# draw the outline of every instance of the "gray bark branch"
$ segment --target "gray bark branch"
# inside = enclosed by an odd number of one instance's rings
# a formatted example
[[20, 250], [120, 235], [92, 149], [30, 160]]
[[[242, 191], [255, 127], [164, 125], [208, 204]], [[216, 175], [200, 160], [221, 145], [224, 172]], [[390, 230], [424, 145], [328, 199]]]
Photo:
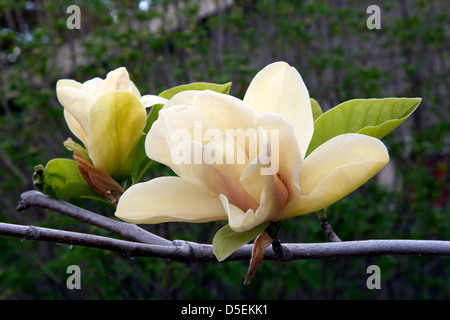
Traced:
[[[84, 246], [113, 251], [132, 257], [143, 256], [170, 259], [188, 263], [197, 262], [217, 262], [211, 245], [179, 240], [172, 241], [162, 238], [135, 225], [114, 220], [80, 208], [63, 201], [54, 199], [35, 191], [29, 191], [22, 194], [17, 209], [21, 211], [33, 206], [50, 209], [82, 221], [106, 229], [129, 240], [123, 240], [95, 235], [40, 227], [0, 223], [0, 235], [22, 238], [28, 240], [36, 240], [67, 244]], [[293, 243], [279, 244], [273, 249], [269, 248], [264, 251], [264, 260], [290, 261], [301, 259], [335, 258], [344, 257], [386, 255], [450, 255], [450, 241], [428, 240], [367, 240], [363, 241], [349, 241], [318, 243]], [[251, 258], [253, 245], [247, 244], [234, 252], [224, 261], [247, 260]]]
[[[152, 257], [170, 259], [188, 263], [199, 262], [217, 262], [212, 249], [212, 245], [179, 240], [174, 240], [171, 246], [141, 243], [88, 234], [39, 227], [0, 223], [0, 235], [17, 237], [22, 239], [46, 241], [71, 245], [78, 245], [108, 250], [120, 253], [130, 257]], [[428, 240], [365, 240], [361, 241], [329, 242], [325, 243], [289, 243], [281, 245], [281, 249], [276, 252], [269, 248], [265, 250], [264, 260], [289, 261], [303, 259], [332, 258], [362, 256], [393, 255], [450, 255], [450, 241]], [[237, 250], [224, 261], [248, 260], [251, 258], [253, 245], [248, 244]]]
[[172, 242], [147, 231], [133, 224], [123, 222], [115, 220], [109, 218], [89, 211], [60, 200], [55, 199], [45, 195], [37, 191], [26, 191], [21, 196], [21, 200], [18, 204], [16, 209], [19, 211], [23, 211], [31, 207], [40, 207], [52, 210], [101, 228], [112, 232], [122, 236], [127, 239], [138, 242], [165, 245], [172, 245]]

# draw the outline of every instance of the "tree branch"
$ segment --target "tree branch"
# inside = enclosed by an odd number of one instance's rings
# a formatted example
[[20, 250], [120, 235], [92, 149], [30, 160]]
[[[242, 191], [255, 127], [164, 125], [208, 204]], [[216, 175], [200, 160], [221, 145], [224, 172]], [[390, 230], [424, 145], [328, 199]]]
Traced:
[[16, 208], [19, 211], [23, 211], [31, 207], [40, 207], [56, 211], [63, 214], [90, 224], [107, 230], [120, 235], [127, 239], [138, 242], [162, 245], [173, 245], [172, 242], [147, 231], [133, 224], [123, 222], [115, 220], [109, 218], [89, 211], [78, 207], [64, 201], [58, 200], [45, 195], [37, 191], [28, 191], [21, 194], [21, 199]]
[[[158, 257], [185, 262], [217, 262], [211, 245], [179, 240], [172, 241], [162, 238], [135, 225], [114, 220], [75, 206], [63, 201], [54, 199], [36, 191], [28, 191], [21, 195], [22, 200], [18, 203], [17, 210], [22, 211], [34, 206], [50, 209], [82, 221], [105, 229], [122, 236], [131, 241], [121, 240], [108, 237], [39, 227], [0, 223], [0, 235], [18, 237], [23, 239], [47, 241], [72, 245], [77, 245], [109, 250], [131, 256]], [[394, 254], [427, 255], [450, 255], [450, 241], [424, 240], [367, 240], [365, 241], [353, 241], [318, 243], [296, 243], [282, 244], [276, 240], [272, 245], [272, 249], [268, 248], [264, 252], [264, 260], [290, 261], [301, 259], [332, 258], [358, 256], [368, 256]], [[233, 253], [224, 261], [245, 260], [251, 259], [253, 245], [247, 244]], [[325, 217], [318, 215], [322, 222]], [[333, 237], [329, 237], [332, 242]]]
[[[140, 243], [93, 235], [32, 226], [27, 226], [4, 223], [0, 223], [0, 235], [16, 237], [28, 240], [36, 240], [84, 246], [113, 251], [132, 257], [152, 257], [170, 259], [188, 263], [199, 262], [217, 262], [212, 249], [212, 245], [179, 240], [174, 240], [171, 246]], [[367, 240], [363, 241], [354, 241], [300, 244], [296, 243], [283, 244], [281, 248], [282, 254], [269, 248], [265, 250], [264, 260], [289, 261], [303, 259], [332, 258], [362, 256], [374, 256], [391, 254], [404, 255], [450, 255], [450, 241], [426, 240]], [[245, 245], [228, 257], [225, 261], [247, 260], [251, 258], [253, 245]]]

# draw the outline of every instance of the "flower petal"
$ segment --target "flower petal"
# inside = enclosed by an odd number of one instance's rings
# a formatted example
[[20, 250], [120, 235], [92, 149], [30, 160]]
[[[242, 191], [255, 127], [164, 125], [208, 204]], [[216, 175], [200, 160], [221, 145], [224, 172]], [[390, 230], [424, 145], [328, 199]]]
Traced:
[[227, 214], [230, 228], [237, 232], [245, 232], [267, 221], [274, 220], [279, 217], [280, 211], [275, 195], [270, 189], [271, 189], [269, 185], [265, 185], [262, 192], [259, 206], [257, 210], [249, 209], [245, 212], [236, 206], [230, 203], [228, 199], [225, 195], [221, 194], [220, 199]]
[[248, 163], [245, 153], [235, 141], [233, 137], [225, 133], [221, 133], [216, 136], [203, 148], [198, 142], [191, 142], [191, 150], [202, 152], [201, 163], [188, 163], [182, 164], [184, 171], [191, 170], [197, 181], [210, 191], [218, 195], [222, 194], [226, 195], [230, 202], [244, 210], [251, 208], [256, 210], [258, 206], [257, 200], [253, 199], [243, 187], [239, 181], [242, 172]]
[[302, 167], [299, 178], [302, 195], [291, 201], [284, 209], [282, 215], [283, 219], [319, 210], [328, 206], [344, 197], [355, 190], [366, 182], [382, 169], [389, 162], [389, 157], [388, 152], [384, 144], [378, 139], [364, 135], [358, 134], [344, 134], [335, 137], [327, 141], [312, 152], [305, 160]]
[[104, 80], [98, 77], [94, 78], [84, 82], [82, 85], [81, 89], [90, 95], [94, 98], [98, 97], [98, 91], [101, 85]]
[[272, 166], [279, 179], [282, 180], [288, 191], [290, 200], [300, 194], [299, 180], [299, 175], [302, 164], [302, 156], [299, 149], [293, 127], [282, 117], [279, 114], [267, 113], [257, 118], [257, 126], [267, 130], [267, 135], [270, 145]]
[[176, 94], [171, 98], [167, 101], [163, 108], [165, 109], [170, 107], [184, 105], [188, 105], [192, 106], [194, 97], [198, 92], [201, 92], [198, 90], [185, 90], [187, 91], [182, 91]]
[[154, 95], [145, 95], [141, 97], [141, 101], [145, 108], [151, 107], [151, 106], [159, 104], [165, 104], [167, 101], [167, 99]]
[[275, 62], [262, 69], [254, 78], [250, 84], [243, 100], [260, 114], [269, 112], [278, 113], [289, 123], [293, 125], [301, 154], [304, 158], [313, 133], [314, 127], [309, 93], [298, 71], [284, 62]]
[[136, 150], [136, 144], [142, 133], [146, 123], [147, 115], [145, 109], [142, 104], [136, 96], [130, 92], [118, 91], [112, 91], [104, 94], [95, 102], [90, 113], [90, 136], [89, 155], [95, 166], [100, 168], [117, 180], [121, 180], [127, 178], [131, 171]]
[[[89, 138], [89, 114], [91, 110], [94, 100], [91, 95], [86, 92], [72, 86], [64, 86], [68, 83], [66, 79], [60, 83], [61, 79], [57, 84], [57, 97], [62, 106], [69, 112], [78, 123], [84, 132]], [[79, 133], [73, 132], [78, 137]]]
[[63, 115], [68, 126], [71, 131], [84, 145], [87, 150], [89, 143], [89, 139], [85, 132], [79, 123], [71, 114], [67, 109], [64, 109]]
[[231, 130], [241, 129], [245, 130], [249, 128], [255, 129], [255, 123], [258, 113], [247, 104], [241, 100], [232, 96], [209, 90], [205, 90], [197, 93], [194, 97], [193, 106], [218, 124], [221, 131], [224, 132]]
[[58, 87], [56, 88], [63, 87], [72, 87], [78, 89], [82, 89], [82, 84], [74, 80], [68, 79], [60, 79], [62, 80], [58, 80], [56, 86]]
[[138, 90], [133, 88], [129, 76], [128, 72], [125, 67], [120, 67], [116, 69], [109, 72], [108, 73], [104, 81], [101, 82], [97, 92], [96, 98], [100, 97], [103, 94], [110, 91], [127, 91], [132, 92]]
[[210, 192], [201, 186], [196, 185], [186, 181], [178, 177], [158, 177], [144, 183], [139, 183], [129, 188], [120, 198], [115, 215], [124, 220], [133, 223], [158, 223], [174, 221], [203, 222], [226, 219], [226, 215], [218, 196]]
[[147, 135], [145, 142], [146, 153], [149, 158], [168, 166], [181, 177], [193, 182], [196, 180], [188, 166], [188, 171], [183, 172], [182, 163], [175, 158], [178, 154], [178, 150], [182, 150], [185, 148], [184, 143], [192, 141], [196, 141], [203, 145], [209, 142], [203, 139], [208, 131], [211, 135], [210, 139], [219, 133], [218, 125], [201, 112], [190, 106], [183, 105], [166, 108], [162, 108], [159, 112], [158, 118], [153, 124]]

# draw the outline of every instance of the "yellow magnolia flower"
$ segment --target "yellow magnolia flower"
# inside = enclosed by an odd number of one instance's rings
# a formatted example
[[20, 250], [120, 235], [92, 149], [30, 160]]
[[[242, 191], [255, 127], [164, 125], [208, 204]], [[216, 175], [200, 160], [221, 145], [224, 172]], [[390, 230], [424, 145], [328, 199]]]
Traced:
[[188, 91], [179, 93], [166, 103], [146, 137], [146, 152], [149, 157], [170, 167], [179, 176], [161, 177], [132, 186], [121, 197], [117, 207], [116, 216], [133, 223], [156, 223], [174, 221], [203, 222], [227, 219], [231, 228], [237, 232], [247, 231], [266, 221], [276, 221], [319, 210], [328, 206], [355, 190], [378, 172], [387, 164], [389, 157], [385, 145], [379, 140], [362, 134], [344, 134], [334, 137], [317, 148], [305, 160], [305, 156], [314, 128], [309, 93], [300, 75], [296, 69], [283, 62], [277, 62], [269, 65], [259, 72], [252, 81], [243, 100], [231, 96], [210, 91]]
[[156, 103], [162, 103], [166, 101], [150, 95], [142, 97], [134, 84], [129, 78], [126, 68], [122, 67], [108, 73], [106, 79], [95, 78], [82, 83], [72, 80], [65, 79], [57, 81], [57, 98], [64, 108], [64, 116], [69, 127], [73, 134], [82, 141], [94, 166], [100, 169], [117, 180], [125, 179], [130, 175], [136, 150], [136, 144], [141, 135], [146, 123], [147, 114], [145, 108]]

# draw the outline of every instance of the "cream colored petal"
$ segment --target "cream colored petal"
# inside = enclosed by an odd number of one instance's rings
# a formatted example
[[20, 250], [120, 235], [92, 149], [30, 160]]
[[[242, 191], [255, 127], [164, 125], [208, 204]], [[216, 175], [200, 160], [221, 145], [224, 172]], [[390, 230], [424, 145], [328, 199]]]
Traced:
[[89, 115], [92, 106], [94, 102], [93, 98], [87, 93], [79, 89], [69, 86], [57, 86], [57, 97], [62, 106], [68, 111], [79, 124], [85, 134], [89, 137]]
[[[220, 133], [215, 122], [211, 120], [198, 110], [190, 106], [175, 106], [168, 108], [164, 108], [160, 110], [158, 119], [154, 122], [146, 137], [145, 146], [146, 152], [148, 157], [154, 160], [170, 167], [173, 171], [187, 180], [194, 182], [196, 179], [192, 174], [191, 170], [183, 171], [180, 158], [179, 153], [185, 148], [184, 144], [193, 141], [197, 141], [203, 145], [208, 143], [211, 138]], [[211, 135], [209, 141], [203, 140], [205, 132]]]
[[178, 177], [158, 177], [147, 182], [134, 185], [125, 191], [119, 201], [115, 215], [124, 220], [133, 223], [158, 223], [174, 221], [203, 222], [218, 220], [223, 220], [227, 217], [219, 197], [200, 186], [188, 182]]
[[58, 80], [56, 86], [57, 88], [62, 87], [72, 87], [77, 89], [81, 89], [82, 88], [82, 84], [74, 80], [68, 79], [60, 79], [62, 80]]
[[131, 88], [130, 89], [132, 93], [136, 95], [139, 99], [141, 99], [141, 95], [138, 88], [137, 87], [132, 80], [131, 82], [130, 80], [130, 84]]
[[212, 192], [218, 194], [225, 194], [231, 203], [244, 210], [251, 208], [256, 210], [258, 206], [258, 201], [252, 198], [239, 182], [242, 172], [248, 163], [244, 152], [236, 143], [233, 137], [224, 133], [220, 133], [212, 139], [210, 143], [203, 147], [197, 142], [191, 142], [191, 150], [197, 151], [201, 151], [201, 158], [196, 162], [184, 163], [180, 165], [183, 176], [186, 172], [190, 172], [196, 179], [199, 183]]
[[293, 125], [295, 134], [298, 142], [300, 151], [304, 158], [313, 133], [314, 127], [309, 93], [298, 71], [284, 62], [276, 62], [267, 66], [259, 72], [252, 80], [243, 100], [260, 114], [271, 112], [280, 114], [287, 122]]
[[198, 90], [188, 90], [177, 93], [172, 98], [167, 101], [163, 108], [165, 109], [168, 108], [175, 106], [182, 106], [187, 105], [192, 106], [193, 104], [194, 96], [199, 92], [201, 92]]
[[98, 92], [100, 87], [104, 80], [100, 78], [97, 77], [90, 80], [84, 82], [81, 89], [89, 94], [93, 97], [98, 97]]
[[303, 164], [299, 179], [302, 195], [291, 201], [286, 207], [282, 214], [282, 219], [319, 210], [330, 205], [344, 197], [355, 190], [366, 182], [382, 169], [389, 162], [389, 157], [388, 152], [384, 144], [378, 139], [364, 135], [358, 134], [344, 134], [335, 137], [326, 142], [313, 151], [305, 160]]
[[269, 141], [262, 128], [259, 128], [260, 138], [262, 138], [262, 145], [260, 148], [260, 152], [256, 158], [244, 169], [240, 178], [240, 182], [244, 188], [255, 200], [259, 201], [265, 187], [268, 186], [270, 191], [276, 199], [279, 207], [279, 212], [283, 208], [288, 196], [288, 191], [278, 172], [278, 168], [272, 168], [273, 163], [275, 162], [270, 151]]
[[110, 91], [127, 91], [132, 92], [133, 90], [129, 76], [128, 72], [125, 67], [120, 67], [108, 73], [104, 81], [103, 80], [98, 89], [96, 98], [100, 97], [103, 94]]
[[89, 140], [86, 134], [78, 122], [67, 110], [68, 109], [64, 109], [64, 117], [68, 126], [71, 131], [84, 145], [87, 150], [89, 144]]
[[219, 129], [223, 132], [230, 130], [241, 129], [245, 130], [250, 128], [254, 129], [256, 128], [255, 124], [258, 116], [257, 112], [241, 100], [229, 95], [223, 94], [209, 90], [205, 90], [197, 93], [194, 97], [193, 106], [219, 125]]
[[158, 96], [154, 95], [145, 95], [141, 97], [141, 101], [145, 108], [151, 107], [151, 106], [159, 104], [163, 104], [164, 105], [168, 100]]
[[271, 156], [271, 164], [280, 180], [284, 183], [288, 191], [289, 192], [289, 201], [300, 194], [299, 180], [299, 175], [302, 164], [302, 156], [298, 146], [293, 127], [279, 114], [268, 113], [261, 116], [257, 120], [257, 126], [263, 128], [267, 133], [267, 137], [270, 144]]
[[146, 153], [148, 157], [169, 167], [176, 172], [177, 165], [172, 161], [171, 151], [169, 143], [170, 143], [166, 130], [164, 128], [163, 122], [156, 120], [153, 124], [151, 128], [146, 137], [145, 143], [145, 147]]
[[147, 114], [142, 104], [136, 96], [130, 92], [120, 91], [114, 91], [103, 94], [95, 103], [92, 108], [90, 115], [90, 136], [89, 155], [95, 166], [103, 170], [117, 180], [121, 180], [126, 178], [130, 175], [133, 165], [137, 142], [140, 138], [146, 123]]
[[279, 217], [280, 211], [277, 201], [274, 196], [274, 193], [270, 189], [269, 185], [266, 185], [263, 190], [260, 201], [260, 205], [256, 211], [249, 209], [245, 212], [236, 206], [230, 203], [228, 199], [225, 195], [221, 194], [220, 199], [227, 214], [229, 226], [236, 232], [245, 232], [267, 221], [275, 220]]

